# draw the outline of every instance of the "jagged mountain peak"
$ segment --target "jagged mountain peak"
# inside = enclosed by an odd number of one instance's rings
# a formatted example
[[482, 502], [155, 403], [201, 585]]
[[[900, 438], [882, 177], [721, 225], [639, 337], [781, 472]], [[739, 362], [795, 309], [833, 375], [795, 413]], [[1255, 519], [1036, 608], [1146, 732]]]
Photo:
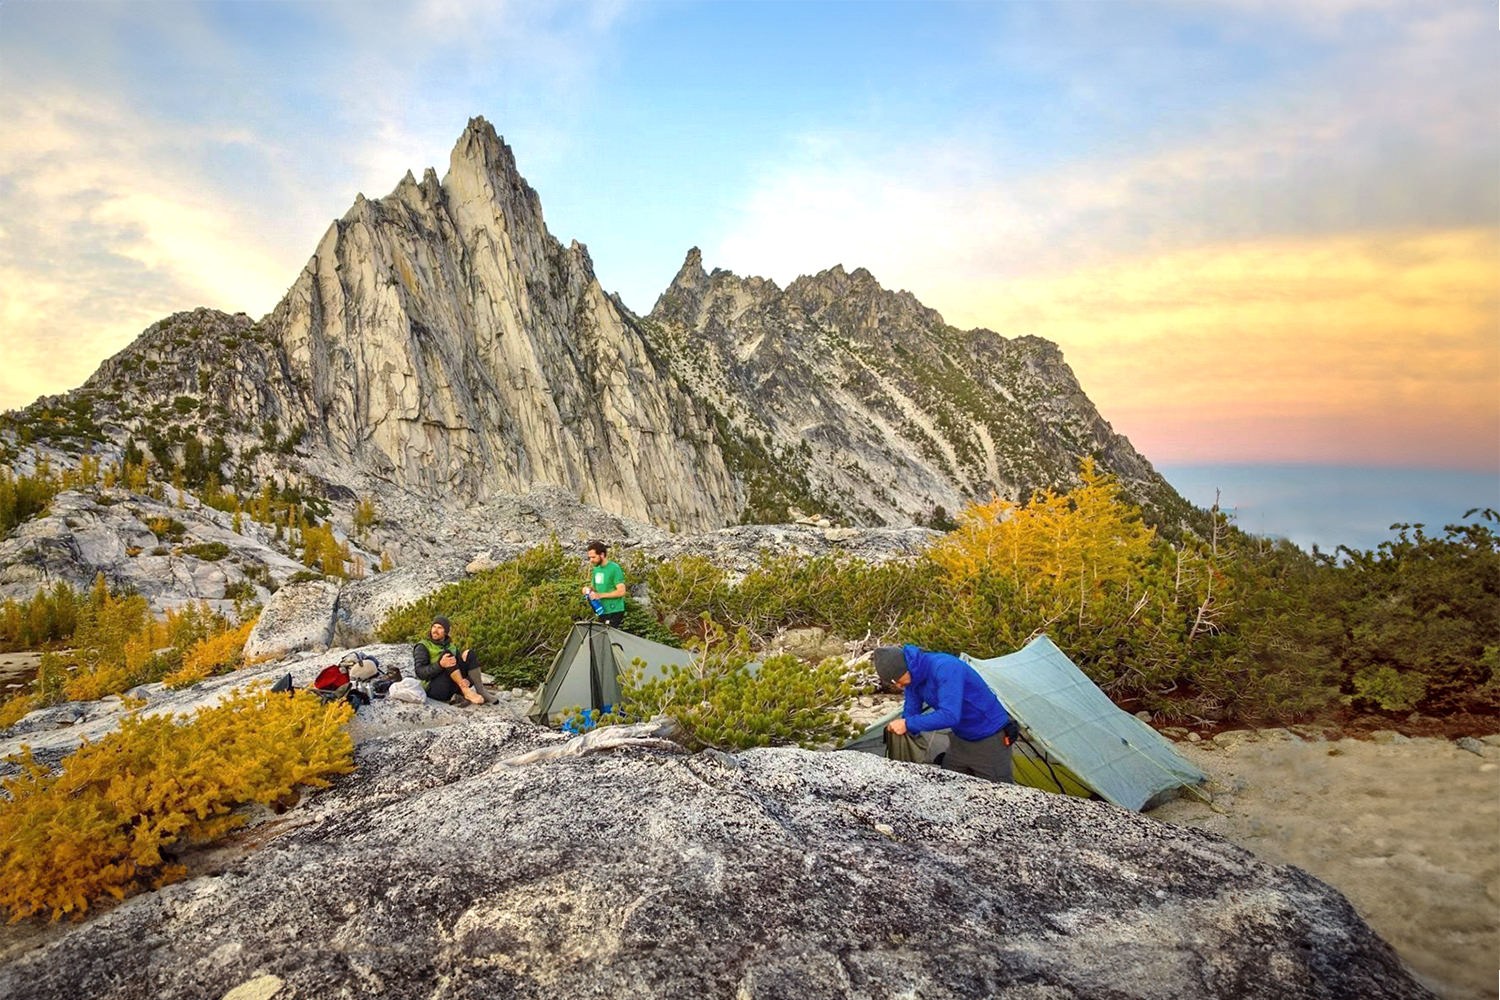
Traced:
[[882, 316], [906, 322], [914, 322], [927, 327], [946, 325], [941, 313], [924, 305], [907, 290], [892, 291], [883, 287], [870, 271], [861, 266], [847, 272], [841, 263], [812, 275], [800, 277], [787, 286], [786, 296], [815, 315], [832, 306], [845, 310], [857, 306], [870, 312], [873, 319]]
[[476, 116], [470, 119], [456, 142], [450, 155], [450, 164], [460, 161], [469, 161], [499, 168], [514, 173], [516, 169], [513, 151], [491, 124], [482, 116]]
[[719, 526], [725, 519], [718, 511], [734, 505], [734, 485], [711, 447], [703, 414], [675, 403], [632, 319], [599, 285], [586, 247], [575, 240], [565, 247], [547, 231], [539, 197], [518, 172], [512, 150], [485, 119], [476, 116], [453, 146], [449, 170], [440, 183], [429, 169], [419, 185], [409, 172], [386, 200], [363, 199], [327, 234], [301, 276], [268, 320], [305, 388], [286, 408], [307, 410], [309, 434], [333, 457], [426, 496], [457, 504], [522, 492], [542, 483], [563, 486], [591, 504], [644, 520], [695, 528]]
[[1011, 342], [989, 330], [958, 331], [908, 291], [889, 291], [864, 267], [833, 266], [795, 279], [784, 291], [762, 278], [743, 279], [727, 271], [703, 272], [701, 254], [694, 249], [649, 317], [660, 327], [664, 354], [681, 380], [723, 417], [724, 433], [747, 470], [756, 516], [775, 516], [778, 509], [825, 510], [865, 523], [908, 523], [995, 493], [1018, 500], [1040, 486], [1068, 487], [1076, 481], [1079, 456], [1091, 455], [1145, 505], [1160, 511], [1178, 508], [1180, 500], [1124, 438], [1114, 434], [1083, 393], [1055, 345], [1026, 338]]
[[702, 251], [695, 245], [689, 249], [681, 267], [671, 283], [671, 287], [701, 287], [707, 284], [708, 276], [703, 267]]
[[712, 308], [722, 312], [726, 308], [736, 313], [773, 298], [781, 292], [775, 282], [758, 276], [743, 278], [728, 270], [715, 268], [710, 272], [704, 271], [701, 249], [693, 246], [688, 252], [680, 269], [653, 307], [649, 318], [661, 322], [675, 322], [688, 327], [697, 325], [704, 310]]
[[518, 170], [514, 152], [488, 121], [480, 116], [471, 119], [450, 153], [449, 174], [443, 185], [448, 187], [448, 180], [457, 174], [472, 172], [487, 176], [501, 182], [500, 191], [507, 187], [525, 191], [536, 197]]

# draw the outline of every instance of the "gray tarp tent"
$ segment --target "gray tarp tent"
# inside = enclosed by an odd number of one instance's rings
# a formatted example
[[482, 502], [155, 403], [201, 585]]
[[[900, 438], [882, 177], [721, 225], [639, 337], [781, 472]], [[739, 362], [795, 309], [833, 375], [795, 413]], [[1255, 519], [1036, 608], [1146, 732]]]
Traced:
[[[963, 658], [980, 674], [1021, 726], [1033, 749], [1018, 743], [1014, 760], [1017, 783], [1076, 795], [1094, 793], [1119, 806], [1138, 811], [1173, 795], [1179, 788], [1204, 782], [1204, 774], [1177, 755], [1169, 742], [1148, 725], [1118, 707], [1045, 635], [1015, 653], [990, 659]], [[932, 760], [941, 747], [886, 737], [884, 724], [900, 715], [899, 708], [846, 746], [906, 760]]]
[[645, 663], [645, 679], [665, 675], [671, 665], [690, 666], [696, 658], [692, 652], [672, 647], [594, 622], [582, 622], [574, 624], [562, 648], [558, 653], [533, 705], [530, 718], [545, 724], [554, 715], [578, 708], [599, 710], [618, 701], [620, 693], [619, 676], [639, 658]]

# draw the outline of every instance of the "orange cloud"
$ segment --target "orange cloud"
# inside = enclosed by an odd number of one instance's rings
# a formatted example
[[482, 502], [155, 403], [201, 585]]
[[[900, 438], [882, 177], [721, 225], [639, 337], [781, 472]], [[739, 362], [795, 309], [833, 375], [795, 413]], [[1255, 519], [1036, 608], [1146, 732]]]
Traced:
[[1446, 231], [1313, 237], [1167, 253], [1002, 283], [932, 288], [932, 299], [944, 302], [951, 323], [986, 326], [1009, 336], [1032, 333], [1060, 343], [1086, 391], [1108, 419], [1154, 461], [1167, 464], [1201, 461], [1266, 461], [1388, 465], [1405, 464], [1491, 470], [1500, 466], [1500, 234], [1487, 228]]

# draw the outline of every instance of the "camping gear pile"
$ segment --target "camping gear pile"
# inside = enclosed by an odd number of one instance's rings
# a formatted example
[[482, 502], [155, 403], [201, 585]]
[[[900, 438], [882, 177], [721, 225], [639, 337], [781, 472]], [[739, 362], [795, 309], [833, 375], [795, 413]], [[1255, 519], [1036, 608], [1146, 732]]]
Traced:
[[[349, 701], [356, 709], [371, 704], [374, 699], [387, 697], [392, 687], [404, 681], [400, 670], [394, 667], [382, 669], [378, 659], [355, 651], [347, 654], [336, 664], [324, 667], [314, 679], [311, 690], [326, 702]], [[272, 687], [272, 692], [288, 692], [294, 689], [289, 672]]]
[[[1207, 781], [1203, 773], [1176, 754], [1170, 742], [1133, 715], [1120, 709], [1045, 635], [1012, 654], [988, 659], [961, 656], [981, 675], [1020, 727], [1012, 746], [1015, 783], [1072, 796], [1100, 798], [1127, 809], [1141, 811]], [[696, 655], [593, 622], [575, 623], [543, 683], [529, 715], [536, 722], [581, 730], [620, 699], [620, 675], [639, 659], [645, 680], [665, 675], [672, 665], [692, 666]], [[840, 749], [869, 752], [897, 760], [931, 764], [941, 763], [948, 744], [947, 732], [895, 736], [884, 725], [902, 714], [899, 707]]]

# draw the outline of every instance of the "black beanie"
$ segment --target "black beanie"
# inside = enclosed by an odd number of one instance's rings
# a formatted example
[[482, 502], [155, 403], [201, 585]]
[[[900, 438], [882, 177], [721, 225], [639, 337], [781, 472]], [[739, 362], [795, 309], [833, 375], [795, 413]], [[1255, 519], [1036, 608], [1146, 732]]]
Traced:
[[452, 630], [451, 625], [448, 619], [441, 616], [435, 616], [432, 621], [432, 624], [444, 626], [445, 638], [452, 638]]
[[879, 646], [871, 652], [871, 662], [883, 684], [892, 684], [907, 672], [908, 668], [903, 648], [899, 646]]

